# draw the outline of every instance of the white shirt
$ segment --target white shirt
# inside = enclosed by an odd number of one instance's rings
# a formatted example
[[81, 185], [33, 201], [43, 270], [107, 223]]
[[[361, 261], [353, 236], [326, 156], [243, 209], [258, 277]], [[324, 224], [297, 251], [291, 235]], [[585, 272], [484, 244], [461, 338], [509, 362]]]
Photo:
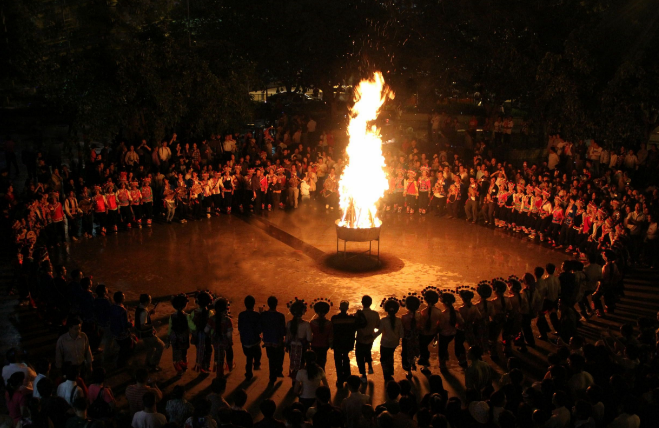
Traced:
[[167, 147], [162, 147], [158, 148], [158, 156], [161, 161], [168, 161], [171, 157], [171, 150]]
[[78, 387], [75, 381], [66, 380], [57, 387], [57, 396], [62, 398], [67, 401], [68, 405], [72, 405], [75, 400], [76, 399], [84, 396], [82, 389]]
[[144, 411], [140, 411], [135, 413], [133, 417], [131, 426], [134, 428], [159, 428], [167, 423], [165, 415], [158, 413], [149, 413]]
[[309, 398], [315, 398], [316, 390], [321, 384], [322, 379], [325, 379], [325, 374], [321, 367], [319, 374], [315, 378], [310, 380], [306, 369], [302, 369], [297, 372], [295, 381], [302, 383], [302, 390], [300, 396], [302, 398], [308, 399]]
[[546, 278], [546, 293], [545, 295], [548, 300], [553, 302], [558, 300], [561, 288], [559, 278], [555, 275], [551, 275]]
[[548, 422], [544, 425], [548, 428], [565, 428], [569, 426], [571, 416], [569, 411], [563, 406], [552, 411], [552, 415]]
[[11, 363], [8, 365], [3, 367], [2, 371], [2, 375], [5, 385], [13, 373], [21, 371], [25, 373], [25, 380], [24, 385], [29, 389], [33, 389], [33, 382], [37, 375], [35, 371], [24, 363]]
[[631, 415], [623, 413], [608, 425], [609, 428], [638, 428], [640, 425], [640, 420], [639, 416], [635, 415]]
[[550, 153], [548, 157], [548, 169], [550, 170], [554, 170], [556, 166], [559, 162], [560, 160], [557, 154], [555, 153]]
[[46, 376], [42, 374], [38, 374], [34, 380], [33, 383], [33, 397], [36, 398], [41, 398], [41, 397], [38, 391], [38, 382], [42, 379], [46, 377]]

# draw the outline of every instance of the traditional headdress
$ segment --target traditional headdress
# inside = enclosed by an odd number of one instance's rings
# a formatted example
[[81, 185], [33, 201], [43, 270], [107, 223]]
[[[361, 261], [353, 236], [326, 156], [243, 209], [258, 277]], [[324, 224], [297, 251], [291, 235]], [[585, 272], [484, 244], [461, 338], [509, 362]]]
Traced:
[[465, 286], [460, 286], [456, 288], [456, 291], [463, 301], [473, 299], [474, 295], [474, 293], [476, 290], [475, 288], [470, 286], [464, 285]]
[[391, 296], [383, 299], [380, 305], [385, 311], [385, 312], [389, 313], [393, 312], [394, 314], [397, 313], [400, 307], [405, 305], [404, 302], [395, 297]]
[[480, 282], [479, 283], [477, 287], [477, 292], [482, 299], [486, 299], [492, 296], [492, 285], [490, 281], [484, 280]]
[[492, 289], [496, 292], [503, 293], [507, 290], [507, 286], [506, 281], [505, 279], [501, 277], [497, 277], [492, 280]]
[[172, 307], [177, 310], [183, 310], [187, 305], [189, 301], [188, 297], [186, 294], [182, 293], [172, 297], [171, 302]]
[[439, 297], [441, 292], [441, 290], [436, 287], [432, 286], [427, 286], [429, 287], [424, 288], [421, 293], [422, 294], [424, 299], [429, 305], [433, 305], [437, 303], [439, 301]]
[[442, 293], [440, 298], [441, 302], [445, 304], [452, 305], [455, 303], [456, 299], [453, 291], [449, 290]]
[[330, 309], [333, 305], [333, 302], [328, 298], [315, 298], [311, 303], [313, 310], [318, 314], [325, 314], [329, 313]]
[[295, 299], [290, 301], [287, 303], [287, 307], [292, 315], [297, 316], [302, 316], [306, 313], [307, 309], [307, 303], [303, 300], [299, 300], [296, 296]]
[[412, 170], [408, 170], [407, 173], [408, 176], [412, 175], [410, 176], [414, 177], [416, 176], [416, 172]]
[[413, 312], [419, 309], [421, 302], [420, 296], [415, 292], [409, 292], [404, 298], [404, 304], [401, 305], [409, 310], [413, 311]]

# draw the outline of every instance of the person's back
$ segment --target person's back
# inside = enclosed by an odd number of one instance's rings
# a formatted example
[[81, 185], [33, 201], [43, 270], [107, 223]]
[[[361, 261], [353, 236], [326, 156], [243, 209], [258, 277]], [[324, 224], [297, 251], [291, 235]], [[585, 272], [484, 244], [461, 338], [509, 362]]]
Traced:
[[260, 405], [260, 409], [263, 416], [262, 420], [254, 424], [254, 428], [285, 428], [285, 424], [273, 417], [276, 410], [276, 406], [275, 402], [269, 399], [265, 399]]
[[159, 428], [167, 423], [167, 418], [162, 414], [157, 412], [156, 407], [157, 396], [152, 392], [147, 392], [142, 396], [143, 409], [134, 414], [132, 420], [131, 428]]
[[237, 389], [234, 393], [234, 405], [231, 410], [232, 410], [232, 416], [231, 420], [234, 425], [239, 427], [248, 428], [252, 428], [253, 422], [251, 415], [243, 407], [247, 400], [247, 395], [245, 391], [241, 389]]
[[356, 321], [354, 316], [346, 313], [340, 313], [331, 317], [333, 332], [333, 346], [335, 350], [339, 350], [346, 351], [354, 349], [356, 326]]
[[350, 390], [350, 395], [341, 402], [341, 407], [346, 423], [346, 428], [357, 428], [359, 425], [362, 413], [362, 408], [364, 404], [368, 404], [370, 401], [369, 395], [363, 394], [358, 390], [361, 384], [360, 379], [356, 376], [351, 376], [347, 379], [347, 383]]

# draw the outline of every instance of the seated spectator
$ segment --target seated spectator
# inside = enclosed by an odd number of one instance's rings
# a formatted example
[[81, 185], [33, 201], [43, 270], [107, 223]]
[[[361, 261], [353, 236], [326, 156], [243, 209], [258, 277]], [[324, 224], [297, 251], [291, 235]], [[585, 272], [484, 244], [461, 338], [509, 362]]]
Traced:
[[75, 415], [67, 420], [65, 428], [85, 428], [89, 425], [89, 421], [87, 417], [87, 413], [88, 405], [87, 400], [83, 397], [79, 397], [74, 400], [72, 405]]
[[136, 384], [130, 385], [126, 388], [125, 396], [129, 406], [129, 412], [131, 416], [137, 412], [143, 410], [144, 406], [142, 399], [145, 393], [150, 392], [154, 394], [156, 401], [161, 401], [163, 394], [153, 380], [149, 376], [147, 369], [138, 369], [135, 375]]
[[165, 412], [168, 418], [169, 422], [173, 422], [180, 426], [194, 414], [194, 407], [184, 398], [185, 390], [182, 385], [176, 385], [173, 390], [170, 396], [171, 398], [167, 401]]
[[39, 393], [41, 397], [41, 410], [44, 416], [53, 422], [54, 428], [64, 428], [65, 424], [67, 420], [73, 412], [73, 411], [66, 400], [60, 397], [51, 395], [55, 389], [53, 381], [49, 378], [43, 378], [38, 385]]
[[219, 424], [219, 410], [223, 408], [230, 408], [230, 406], [227, 402], [222, 396], [226, 389], [226, 378], [215, 378], [211, 383], [211, 393], [207, 395], [206, 399], [211, 403], [211, 407], [210, 414], [213, 419]]
[[156, 411], [156, 403], [158, 399], [156, 393], [152, 391], [144, 393], [141, 401], [143, 404], [143, 410], [137, 412], [133, 415], [131, 424], [132, 428], [160, 428], [167, 423], [166, 416]]
[[184, 428], [217, 428], [217, 424], [210, 414], [211, 406], [211, 402], [205, 399], [200, 399], [196, 404], [193, 415], [185, 421]]
[[263, 416], [262, 420], [254, 424], [254, 428], [285, 428], [285, 424], [273, 417], [276, 410], [276, 405], [274, 401], [270, 399], [265, 399], [260, 405], [260, 410]]
[[331, 404], [331, 393], [329, 387], [321, 386], [316, 389], [316, 402], [314, 407], [309, 408], [306, 414], [307, 419], [312, 421], [314, 428], [329, 428], [329, 414], [337, 408]]
[[233, 424], [232, 419], [233, 421], [233, 411], [229, 408], [221, 408], [218, 412], [219, 426], [225, 428], [239, 428]]
[[247, 401], [247, 395], [245, 391], [241, 389], [237, 389], [234, 393], [234, 405], [231, 407], [233, 416], [232, 417], [232, 423], [239, 427], [247, 428], [251, 428], [253, 424], [253, 421], [250, 414], [243, 408]]

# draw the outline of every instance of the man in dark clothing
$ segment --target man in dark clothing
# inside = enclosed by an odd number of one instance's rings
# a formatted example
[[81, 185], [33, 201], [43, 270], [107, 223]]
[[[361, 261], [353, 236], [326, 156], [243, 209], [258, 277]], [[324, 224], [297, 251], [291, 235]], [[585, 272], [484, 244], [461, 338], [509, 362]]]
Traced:
[[286, 333], [285, 316], [276, 310], [278, 302], [275, 296], [270, 296], [267, 301], [269, 310], [261, 313], [261, 327], [263, 335], [263, 341], [269, 363], [269, 383], [272, 384], [276, 381], [277, 377], [283, 377], [283, 365], [285, 352], [284, 341]]
[[330, 389], [324, 386], [319, 386], [316, 391], [316, 398], [315, 411], [312, 418], [314, 428], [328, 428], [332, 427], [330, 422], [331, 420], [330, 416], [334, 411], [339, 409], [331, 404], [331, 394]]
[[254, 311], [255, 299], [252, 295], [247, 295], [244, 300], [246, 310], [240, 313], [238, 319], [238, 328], [241, 340], [243, 351], [246, 357], [245, 374], [245, 378], [249, 380], [253, 377], [252, 365], [255, 371], [260, 369], [261, 351], [260, 342], [261, 344], [261, 314]]
[[[232, 421], [233, 425], [240, 427], [247, 428], [252, 428], [253, 422], [251, 415], [243, 407], [247, 400], [247, 395], [245, 391], [241, 389], [237, 389], [234, 393], [234, 404], [231, 409], [232, 411]], [[220, 418], [222, 421], [222, 416], [220, 413]]]
[[281, 421], [274, 418], [274, 414], [276, 410], [276, 405], [274, 401], [269, 399], [265, 399], [260, 405], [260, 410], [263, 415], [263, 419], [254, 425], [254, 428], [285, 428], [285, 424]]
[[54, 384], [50, 378], [45, 377], [38, 382], [36, 386], [41, 398], [41, 407], [42, 413], [46, 416], [53, 422], [54, 428], [63, 428], [70, 415], [69, 412], [70, 406], [64, 398], [57, 396], [53, 396]]
[[348, 315], [347, 312], [349, 305], [349, 301], [341, 301], [340, 306], [340, 313], [331, 318], [333, 329], [333, 340], [332, 347], [334, 351], [334, 357], [337, 376], [337, 380], [336, 384], [338, 388], [342, 388], [344, 383], [351, 374], [349, 354], [354, 348], [355, 343], [356, 323], [356, 318], [352, 315]]

